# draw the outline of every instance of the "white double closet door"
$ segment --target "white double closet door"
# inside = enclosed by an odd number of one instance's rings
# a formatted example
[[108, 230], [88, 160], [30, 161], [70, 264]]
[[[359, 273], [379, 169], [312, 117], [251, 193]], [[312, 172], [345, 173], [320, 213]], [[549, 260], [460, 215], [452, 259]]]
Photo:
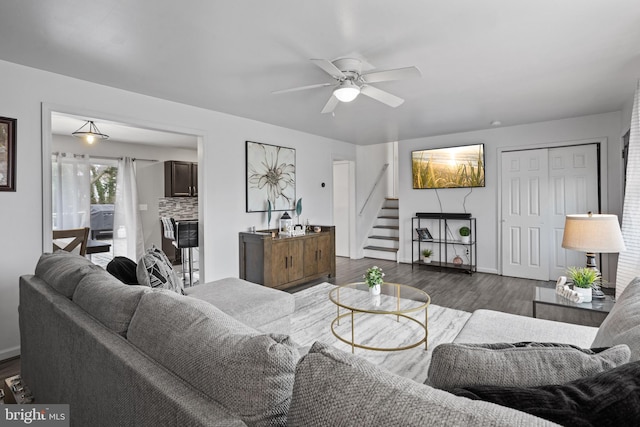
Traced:
[[561, 275], [566, 275], [567, 266], [584, 266], [586, 254], [561, 248], [565, 215], [591, 212], [598, 213], [599, 203], [598, 144], [586, 144], [566, 147], [502, 152], [501, 236], [502, 260], [502, 275], [542, 280], [554, 280]]

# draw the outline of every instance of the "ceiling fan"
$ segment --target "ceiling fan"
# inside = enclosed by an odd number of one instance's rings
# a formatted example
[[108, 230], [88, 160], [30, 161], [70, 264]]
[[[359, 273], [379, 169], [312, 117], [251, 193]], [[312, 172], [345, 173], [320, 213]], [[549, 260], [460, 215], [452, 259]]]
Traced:
[[405, 100], [373, 86], [370, 84], [380, 82], [398, 80], [421, 76], [420, 70], [416, 66], [395, 69], [362, 73], [362, 63], [359, 59], [349, 58], [343, 58], [332, 61], [324, 59], [311, 59], [312, 62], [331, 76], [336, 82], [316, 84], [271, 92], [274, 94], [278, 94], [296, 91], [326, 87], [330, 86], [335, 87], [330, 98], [323, 108], [322, 113], [332, 113], [339, 102], [352, 102], [360, 93], [394, 108], [400, 106]]

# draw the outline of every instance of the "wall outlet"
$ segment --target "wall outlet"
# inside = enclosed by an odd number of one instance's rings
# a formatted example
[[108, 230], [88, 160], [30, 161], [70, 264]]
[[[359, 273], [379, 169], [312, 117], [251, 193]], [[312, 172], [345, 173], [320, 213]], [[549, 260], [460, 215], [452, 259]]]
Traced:
[[465, 250], [466, 252], [467, 257], [469, 254], [469, 249], [467, 248]]

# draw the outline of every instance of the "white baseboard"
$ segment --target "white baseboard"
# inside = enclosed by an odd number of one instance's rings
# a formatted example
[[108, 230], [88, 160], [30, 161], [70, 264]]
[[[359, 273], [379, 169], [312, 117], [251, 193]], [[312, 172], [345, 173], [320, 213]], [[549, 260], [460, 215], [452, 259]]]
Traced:
[[15, 357], [20, 355], [20, 348], [21, 347], [17, 346], [12, 348], [0, 350], [0, 361], [1, 361]]

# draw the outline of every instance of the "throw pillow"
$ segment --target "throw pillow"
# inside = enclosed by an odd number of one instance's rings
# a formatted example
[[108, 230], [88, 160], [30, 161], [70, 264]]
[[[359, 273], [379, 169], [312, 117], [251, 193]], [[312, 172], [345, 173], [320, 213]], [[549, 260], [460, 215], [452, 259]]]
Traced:
[[481, 400], [512, 408], [567, 426], [640, 426], [640, 361], [625, 364], [607, 371], [560, 385], [551, 385], [527, 388], [486, 386], [478, 386], [452, 390], [453, 394], [475, 400]]
[[563, 383], [604, 371], [628, 362], [630, 353], [628, 346], [621, 345], [606, 349], [584, 349], [567, 344], [522, 342], [513, 344], [506, 343], [490, 344], [441, 344], [434, 349], [429, 369], [427, 383], [437, 388], [448, 390], [455, 388], [479, 385], [512, 386], [527, 387]]
[[289, 406], [299, 354], [288, 336], [275, 334], [263, 334], [247, 326], [204, 301], [161, 290], [144, 294], [132, 319], [127, 335], [128, 341], [186, 382], [239, 417], [249, 426], [284, 426]]
[[471, 401], [394, 374], [359, 357], [317, 341], [296, 367], [292, 398], [287, 418], [287, 426], [296, 427], [355, 426], [539, 426], [552, 425], [545, 420], [508, 408], [480, 401]]
[[601, 325], [594, 340], [592, 347], [607, 347], [619, 344], [627, 344], [631, 350], [631, 355], [630, 360], [635, 361], [640, 360], [640, 277], [636, 277], [628, 285], [617, 300], [613, 308]]
[[106, 268], [107, 271], [122, 282], [129, 285], [138, 285], [137, 274], [137, 264], [133, 261], [126, 257], [120, 256], [116, 256], [108, 264]]
[[138, 263], [136, 274], [138, 283], [144, 286], [149, 286], [155, 289], [166, 289], [180, 294], [184, 294], [183, 283], [173, 269], [166, 255], [159, 249], [154, 246], [146, 251], [146, 252], [141, 258]]

